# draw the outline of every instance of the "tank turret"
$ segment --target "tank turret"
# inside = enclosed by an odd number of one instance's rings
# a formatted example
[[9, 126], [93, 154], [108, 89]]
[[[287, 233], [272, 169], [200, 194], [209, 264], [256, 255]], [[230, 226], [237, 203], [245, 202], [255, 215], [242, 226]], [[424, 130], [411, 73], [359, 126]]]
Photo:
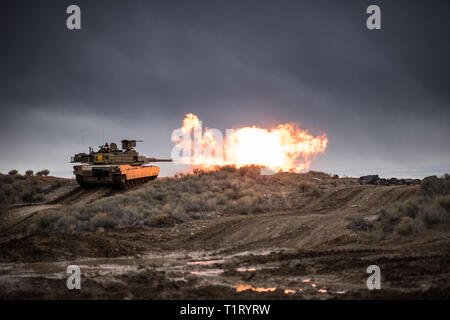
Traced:
[[171, 162], [171, 159], [165, 159], [149, 158], [142, 156], [134, 149], [137, 142], [143, 142], [136, 140], [121, 140], [122, 149], [119, 149], [115, 143], [100, 145], [98, 151], [94, 152], [90, 146], [89, 153], [79, 153], [71, 158], [71, 163], [80, 163], [84, 164], [74, 166], [74, 172], [77, 182], [83, 187], [101, 184], [110, 184], [124, 188], [130, 186], [142, 184], [154, 179], [158, 176], [160, 168], [156, 166], [145, 166], [143, 165], [152, 162]]

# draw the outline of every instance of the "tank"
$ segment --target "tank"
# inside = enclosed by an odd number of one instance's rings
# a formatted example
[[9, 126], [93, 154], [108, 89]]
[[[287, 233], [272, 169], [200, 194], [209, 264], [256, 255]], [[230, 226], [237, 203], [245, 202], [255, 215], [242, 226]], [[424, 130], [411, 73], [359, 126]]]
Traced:
[[122, 140], [122, 149], [119, 149], [115, 143], [107, 144], [100, 146], [98, 151], [94, 152], [90, 146], [89, 153], [79, 153], [71, 158], [71, 163], [81, 163], [83, 164], [74, 166], [74, 174], [79, 185], [85, 188], [97, 185], [111, 185], [120, 188], [126, 188], [143, 184], [156, 178], [159, 175], [160, 167], [151, 165], [145, 167], [145, 164], [156, 162], [171, 162], [171, 159], [163, 159], [149, 158], [142, 156], [134, 149], [137, 142], [143, 142], [136, 140]]

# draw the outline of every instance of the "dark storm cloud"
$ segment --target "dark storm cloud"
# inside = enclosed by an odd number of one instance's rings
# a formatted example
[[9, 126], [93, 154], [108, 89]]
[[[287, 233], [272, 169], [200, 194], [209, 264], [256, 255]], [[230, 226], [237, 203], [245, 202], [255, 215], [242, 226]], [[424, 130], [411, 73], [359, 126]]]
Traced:
[[[329, 134], [330, 142], [327, 154], [317, 159], [317, 168], [332, 171], [359, 171], [382, 168], [399, 171], [403, 167], [436, 167], [448, 169], [449, 105], [449, 42], [448, 1], [375, 1], [382, 8], [382, 31], [368, 31], [365, 25], [367, 1], [78, 1], [7, 1], [1, 11], [1, 86], [0, 105], [2, 110], [0, 147], [14, 149], [3, 156], [1, 169], [13, 165], [14, 154], [28, 144], [31, 153], [51, 139], [56, 149], [51, 165], [61, 161], [80, 145], [80, 130], [84, 130], [86, 137], [100, 144], [100, 129], [110, 138], [120, 139], [120, 135], [139, 136], [146, 139], [146, 152], [168, 154], [171, 148], [170, 131], [179, 125], [184, 113], [194, 112], [209, 126], [221, 128], [253, 124], [269, 126], [288, 121], [295, 121], [316, 132], [323, 130]], [[74, 3], [80, 5], [82, 12], [82, 31], [68, 31], [65, 27], [65, 7]], [[14, 141], [21, 147], [9, 147]], [[50, 161], [44, 157], [42, 163]]]

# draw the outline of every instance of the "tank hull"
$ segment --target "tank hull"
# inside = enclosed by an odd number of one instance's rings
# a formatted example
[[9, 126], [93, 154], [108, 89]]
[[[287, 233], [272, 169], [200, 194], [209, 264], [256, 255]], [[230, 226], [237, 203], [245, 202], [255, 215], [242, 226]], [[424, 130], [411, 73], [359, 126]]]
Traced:
[[112, 185], [119, 188], [128, 188], [134, 186], [143, 184], [156, 178], [159, 174], [160, 168], [156, 166], [142, 166], [120, 165], [78, 165], [74, 167], [74, 172], [76, 179], [80, 186], [85, 188], [97, 185]]

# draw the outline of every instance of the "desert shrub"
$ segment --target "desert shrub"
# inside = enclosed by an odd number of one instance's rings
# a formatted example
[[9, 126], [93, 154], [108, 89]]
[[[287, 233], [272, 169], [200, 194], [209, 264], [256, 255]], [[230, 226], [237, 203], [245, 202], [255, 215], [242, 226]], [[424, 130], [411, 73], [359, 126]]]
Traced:
[[38, 202], [42, 201], [43, 199], [42, 195], [38, 195], [35, 190], [31, 190], [23, 193], [21, 197], [22, 201], [29, 203]]
[[45, 212], [47, 213], [41, 215], [36, 219], [34, 223], [36, 224], [36, 229], [40, 231], [48, 231], [54, 229], [54, 223], [60, 218], [60, 214], [58, 212], [54, 211], [49, 211], [51, 212]]
[[[267, 180], [264, 184], [259, 184], [249, 176], [240, 174], [235, 167], [225, 167], [199, 174], [179, 175], [175, 178], [163, 178], [148, 184], [137, 190], [101, 199], [88, 204], [71, 205], [58, 210], [59, 218], [52, 223], [53, 230], [61, 232], [85, 232], [113, 228], [117, 229], [122, 228], [151, 226], [156, 227], [165, 227], [193, 219], [206, 219], [223, 214], [253, 214], [292, 208], [291, 202], [285, 194], [293, 194], [294, 182], [286, 187], [271, 183]], [[56, 182], [49, 187], [43, 188], [42, 194], [46, 193], [48, 189], [56, 187]], [[315, 185], [307, 190], [315, 190]], [[34, 186], [35, 193], [38, 186]]]
[[216, 185], [215, 185], [211, 187], [210, 190], [211, 192], [216, 193], [221, 192], [222, 190], [221, 188]]
[[36, 176], [48, 176], [50, 172], [48, 169], [43, 169], [45, 170], [38, 171], [36, 174]]
[[3, 193], [8, 197], [12, 196], [14, 194], [13, 187], [10, 185], [3, 185], [2, 188]]
[[353, 231], [370, 231], [372, 228], [373, 227], [371, 223], [370, 223], [365, 219], [361, 217], [359, 217], [354, 219], [347, 224], [347, 228]]
[[64, 215], [55, 220], [55, 225], [56, 229], [66, 233], [70, 233], [75, 232], [79, 224], [79, 222], [74, 216], [68, 215]]
[[34, 174], [33, 170], [28, 170], [25, 172], [26, 176], [33, 176], [33, 172]]
[[14, 169], [12, 170], [11, 170], [7, 173], [10, 175], [17, 175], [18, 174], [18, 170]]
[[203, 169], [202, 169], [197, 168], [193, 169], [193, 174], [197, 176], [201, 176], [205, 174], [207, 172]]
[[398, 223], [403, 215], [402, 204], [400, 203], [394, 203], [386, 208], [382, 213], [382, 218], [390, 225]]
[[436, 197], [434, 201], [435, 201], [435, 206], [441, 207], [442, 208], [448, 212], [450, 215], [450, 195], [446, 194], [448, 195], [441, 195]]
[[236, 173], [237, 170], [235, 166], [231, 165], [226, 165], [228, 166], [223, 166], [218, 168], [219, 173], [220, 172], [231, 173]]
[[406, 236], [412, 235], [414, 233], [415, 229], [415, 225], [414, 221], [411, 217], [405, 216], [403, 216], [398, 224], [395, 226], [394, 231], [401, 235]]
[[414, 218], [418, 215], [420, 211], [420, 207], [418, 203], [414, 201], [409, 201], [405, 203], [405, 205], [400, 207], [400, 209], [403, 213], [404, 214], [409, 217]]
[[297, 184], [297, 191], [300, 193], [306, 193], [314, 195], [319, 195], [320, 193], [320, 191], [316, 184], [306, 181], [301, 181], [301, 182]]
[[228, 198], [226, 199], [233, 200], [238, 199], [239, 195], [237, 191], [231, 188], [225, 190], [224, 195]]
[[249, 166], [244, 166], [238, 169], [240, 176], [245, 176], [255, 179], [259, 176], [260, 176], [261, 168], [260, 166], [251, 165]]
[[190, 194], [189, 194], [184, 197], [185, 199], [184, 204], [183, 202], [183, 207], [186, 212], [199, 211], [205, 210], [206, 206], [205, 202], [205, 198], [200, 195]]
[[0, 189], [0, 206], [6, 203], [7, 201], [7, 197], [2, 189], [1, 191]]
[[24, 189], [22, 185], [20, 184], [13, 184], [12, 187], [14, 191], [14, 192], [18, 193], [22, 193]]
[[446, 173], [443, 177], [439, 178], [435, 176], [429, 177], [426, 178], [422, 180], [421, 185], [421, 189], [423, 193], [427, 196], [432, 197], [438, 195], [445, 195], [450, 194], [450, 175]]
[[12, 184], [14, 181], [15, 180], [11, 177], [7, 175], [1, 175], [1, 181], [0, 179], [1, 184]]
[[419, 233], [426, 229], [434, 226], [440, 224], [450, 223], [450, 213], [449, 209], [450, 199], [450, 195], [443, 195], [432, 198], [425, 197], [416, 200], [403, 203], [399, 202], [390, 204], [386, 207], [381, 209], [379, 217], [371, 226], [369, 232], [372, 233], [383, 233], [385, 238], [391, 234], [395, 233], [401, 236], [408, 236], [414, 233]]
[[245, 195], [247, 196], [242, 197], [235, 201], [233, 201], [226, 206], [224, 210], [227, 213], [248, 214], [251, 213], [255, 210], [255, 205], [258, 200], [257, 196]]
[[166, 213], [161, 213], [159, 214], [154, 216], [147, 219], [145, 223], [147, 226], [154, 227], [166, 227], [175, 225], [176, 219], [170, 215]]
[[427, 206], [427, 210], [426, 210], [422, 213], [421, 217], [423, 221], [427, 227], [431, 227], [437, 224], [449, 222], [450, 220], [450, 216], [447, 211], [443, 208], [439, 206], [435, 205]]
[[46, 194], [50, 193], [63, 186], [63, 183], [59, 181], [57, 181], [53, 183], [52, 184], [45, 188], [35, 187], [40, 190], [36, 192], [42, 193], [44, 193]]
[[220, 193], [216, 195], [216, 204], [219, 205], [225, 205], [227, 203], [228, 199], [227, 195], [223, 194], [224, 193]]
[[92, 230], [96, 230], [101, 227], [105, 229], [107, 229], [112, 228], [116, 226], [116, 223], [105, 213], [98, 213], [91, 218], [90, 218], [89, 222], [91, 229]]

